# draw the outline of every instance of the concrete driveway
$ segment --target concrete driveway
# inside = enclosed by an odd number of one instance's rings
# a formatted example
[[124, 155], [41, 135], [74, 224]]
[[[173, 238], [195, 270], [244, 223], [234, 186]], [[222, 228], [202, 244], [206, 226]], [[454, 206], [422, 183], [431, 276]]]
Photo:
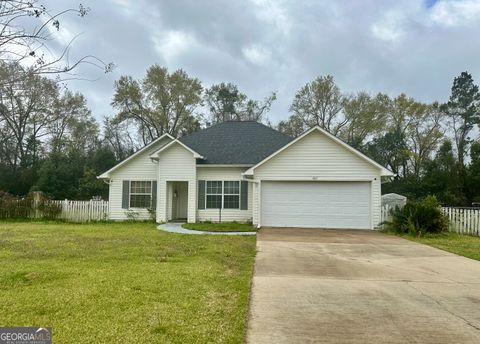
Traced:
[[312, 229], [261, 229], [257, 239], [258, 253], [256, 259], [247, 335], [247, 343], [436, 343], [480, 343], [480, 262], [472, 260], [399, 238], [369, 231], [318, 230]]

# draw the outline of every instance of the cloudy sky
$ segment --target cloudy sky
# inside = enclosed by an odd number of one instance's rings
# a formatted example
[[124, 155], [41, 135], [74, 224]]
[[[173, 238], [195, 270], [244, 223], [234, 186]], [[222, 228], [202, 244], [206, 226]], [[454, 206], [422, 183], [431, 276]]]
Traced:
[[[149, 65], [156, 63], [167, 67], [172, 71], [181, 67], [190, 75], [199, 78], [205, 86], [224, 81], [234, 83], [250, 97], [260, 100], [275, 90], [278, 97], [268, 117], [275, 123], [289, 116], [288, 109], [296, 90], [317, 76], [331, 74], [343, 91], [352, 93], [364, 90], [371, 92], [385, 92], [393, 96], [403, 92], [422, 101], [447, 100], [454, 77], [467, 69], [480, 83], [480, 0], [319, 0], [315, 1], [249, 0], [108, 0], [102, 1], [84, 0], [83, 4], [91, 8], [89, 15], [83, 19], [75, 16], [64, 17], [55, 44], [62, 45], [78, 34], [72, 48], [72, 59], [86, 53], [117, 64], [115, 71], [106, 75], [95, 69], [83, 67], [78, 71], [88, 78], [101, 78], [96, 81], [75, 81], [70, 83], [70, 88], [81, 91], [87, 98], [94, 114], [98, 119], [115, 113], [110, 106], [114, 81], [124, 74], [141, 79]], [[78, 6], [78, 1], [62, 1], [46, 0], [52, 10]]]

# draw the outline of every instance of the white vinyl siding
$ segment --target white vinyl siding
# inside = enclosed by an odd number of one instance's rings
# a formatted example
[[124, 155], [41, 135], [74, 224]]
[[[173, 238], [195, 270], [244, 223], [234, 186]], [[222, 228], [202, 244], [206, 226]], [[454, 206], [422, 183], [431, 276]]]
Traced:
[[[172, 140], [166, 137], [133, 158], [128, 162], [111, 173], [111, 176], [109, 190], [109, 218], [113, 220], [127, 220], [126, 212], [128, 212], [128, 209], [122, 209], [122, 192], [123, 180], [132, 180], [147, 181], [156, 180], [157, 176], [157, 166], [148, 156]], [[151, 216], [147, 209], [132, 209], [138, 214], [137, 219], [150, 219]]]
[[297, 179], [329, 178], [333, 179], [344, 178], [371, 178], [380, 176], [380, 170], [374, 166], [343, 147], [318, 131], [314, 131], [303, 138], [254, 170], [255, 179]]
[[371, 199], [371, 182], [310, 182], [294, 181], [284, 182], [277, 181], [273, 182], [262, 182], [261, 226], [286, 227], [371, 229], [370, 203]]
[[[243, 178], [242, 173], [248, 168], [226, 167], [205, 167], [197, 167], [197, 180], [214, 181], [241, 181]], [[232, 209], [222, 209], [221, 217], [223, 222], [230, 221], [245, 222], [252, 221], [252, 193], [253, 195], [252, 187], [252, 183], [248, 183], [248, 210]], [[218, 221], [220, 216], [218, 209], [197, 209], [197, 221]]]
[[197, 192], [196, 173], [196, 160], [191, 152], [177, 142], [169, 147], [159, 155], [158, 169], [157, 216], [157, 222], [163, 222], [168, 220], [167, 213], [171, 213], [171, 192], [167, 195], [167, 181], [184, 181], [188, 182], [187, 219], [188, 222], [195, 222], [196, 218], [196, 196]]
[[[253, 175], [254, 181], [343, 181], [347, 182], [360, 181], [366, 181], [371, 182], [371, 222], [374, 228], [380, 220], [380, 169], [355, 154], [317, 130], [312, 132], [256, 168]], [[255, 224], [263, 224], [261, 217], [261, 212], [262, 203], [260, 197], [262, 186], [259, 186], [255, 197], [259, 197], [259, 202], [253, 211]]]

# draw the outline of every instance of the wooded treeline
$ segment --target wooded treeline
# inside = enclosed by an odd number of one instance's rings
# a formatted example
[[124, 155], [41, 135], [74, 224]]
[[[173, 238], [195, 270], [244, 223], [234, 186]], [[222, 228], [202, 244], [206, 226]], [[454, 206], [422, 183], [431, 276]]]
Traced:
[[[93, 117], [84, 97], [54, 81], [14, 62], [1, 62], [0, 67], [0, 189], [20, 196], [34, 190], [41, 190], [55, 198], [88, 199], [95, 195], [107, 196], [107, 185], [96, 179], [98, 175], [146, 144], [165, 133], [178, 137], [212, 124], [228, 120], [255, 120], [273, 126], [267, 119], [269, 109], [276, 96], [274, 92], [262, 100], [251, 100], [232, 83], [221, 83], [205, 89], [199, 80], [190, 76], [183, 70], [169, 72], [166, 68], [156, 65], [150, 66], [144, 78], [136, 80], [129, 76], [122, 76], [115, 83], [115, 93], [111, 103], [117, 113], [100, 122]], [[467, 206], [480, 199], [479, 91], [470, 74], [465, 72], [454, 79], [450, 99], [443, 103], [423, 103], [402, 94], [394, 98], [382, 93], [374, 95], [364, 92], [353, 94], [343, 94], [331, 76], [318, 77], [301, 88], [295, 95], [290, 108], [291, 117], [277, 124], [276, 128], [294, 137], [315, 125], [319, 125], [393, 171], [396, 175], [391, 182], [383, 184], [383, 192], [397, 192], [412, 198], [420, 198], [430, 194], [436, 195], [443, 204]]]

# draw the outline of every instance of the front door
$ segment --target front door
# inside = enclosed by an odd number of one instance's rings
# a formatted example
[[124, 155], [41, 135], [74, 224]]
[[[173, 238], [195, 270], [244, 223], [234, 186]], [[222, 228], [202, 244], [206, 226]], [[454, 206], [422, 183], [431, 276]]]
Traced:
[[173, 187], [172, 194], [172, 219], [179, 220], [187, 219], [188, 207], [188, 182], [174, 182], [172, 186]]

